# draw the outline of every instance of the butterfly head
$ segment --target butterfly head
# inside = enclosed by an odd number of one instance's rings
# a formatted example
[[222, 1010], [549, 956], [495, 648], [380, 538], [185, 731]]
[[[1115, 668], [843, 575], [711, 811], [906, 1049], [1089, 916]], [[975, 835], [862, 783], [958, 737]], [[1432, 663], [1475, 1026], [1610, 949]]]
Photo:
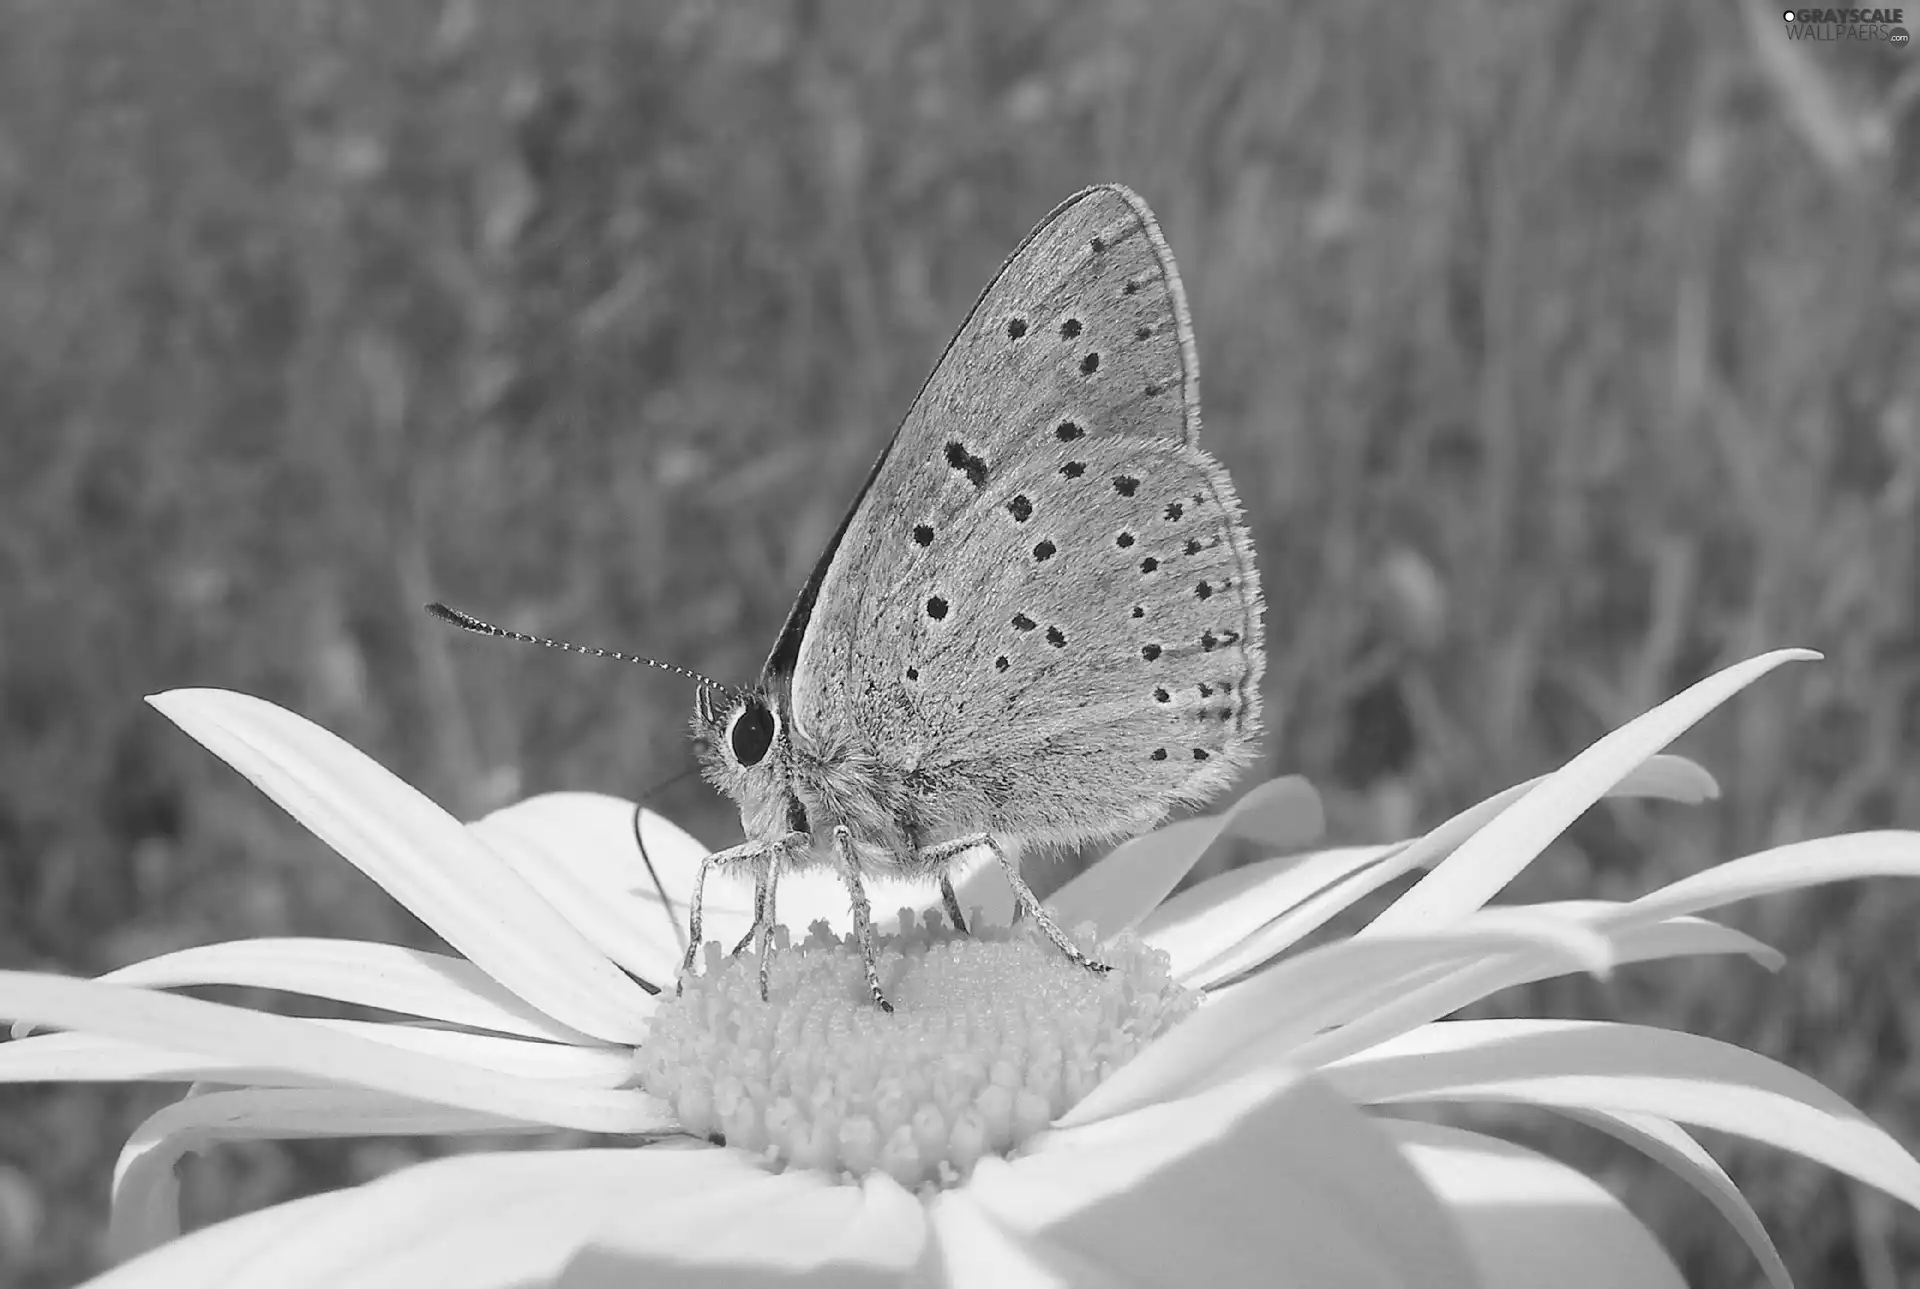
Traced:
[[757, 816], [779, 817], [784, 811], [787, 795], [787, 724], [776, 696], [762, 688], [734, 690], [706, 683], [699, 688], [692, 725], [695, 745], [706, 779], [740, 804], [744, 821], [751, 825]]

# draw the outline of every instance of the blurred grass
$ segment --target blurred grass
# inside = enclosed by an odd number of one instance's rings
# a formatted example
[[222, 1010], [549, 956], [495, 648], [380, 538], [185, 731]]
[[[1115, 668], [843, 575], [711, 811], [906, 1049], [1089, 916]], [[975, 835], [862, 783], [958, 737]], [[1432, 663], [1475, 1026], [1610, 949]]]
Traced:
[[[816, 551], [976, 290], [1034, 220], [1083, 183], [1117, 178], [1152, 201], [1187, 277], [1206, 376], [1209, 439], [1252, 510], [1270, 607], [1270, 765], [1321, 785], [1341, 839], [1396, 836], [1555, 762], [1724, 661], [1789, 642], [1827, 652], [1748, 693], [1684, 742], [1727, 786], [1717, 806], [1597, 811], [1522, 883], [1522, 895], [1625, 895], [1761, 845], [1852, 827], [1920, 826], [1920, 56], [1883, 47], [1786, 45], [1774, 11], [1717, 2], [1309, 4], [706, 4], [11, 0], [0, 67], [0, 965], [93, 972], [175, 946], [259, 933], [427, 938], [406, 915], [138, 701], [147, 691], [203, 683], [257, 692], [330, 726], [464, 814], [558, 786], [632, 793], [685, 771], [685, 687], [664, 677], [477, 643], [425, 619], [419, 603], [440, 597], [515, 626], [650, 652], [730, 679], [751, 677]], [[1608, 986], [1566, 981], [1499, 1004], [1674, 1024], [1743, 1042], [1818, 1076], [1916, 1144], [1914, 890], [1857, 884], [1743, 910], [1741, 924], [1793, 955], [1779, 978], [1727, 962], [1632, 969]], [[111, 1158], [156, 1093], [62, 1088], [0, 1091], [0, 1283], [64, 1286], [97, 1263]], [[1916, 1285], [1920, 1224], [1822, 1171], [1732, 1144], [1722, 1152], [1806, 1285]], [[1754, 1282], [1736, 1239], [1676, 1183], [1569, 1128], [1528, 1130], [1622, 1188], [1704, 1287]], [[187, 1176], [201, 1218], [374, 1173], [418, 1151], [305, 1143], [224, 1149]], [[658, 805], [716, 843], [739, 825], [702, 787], [681, 780]]]

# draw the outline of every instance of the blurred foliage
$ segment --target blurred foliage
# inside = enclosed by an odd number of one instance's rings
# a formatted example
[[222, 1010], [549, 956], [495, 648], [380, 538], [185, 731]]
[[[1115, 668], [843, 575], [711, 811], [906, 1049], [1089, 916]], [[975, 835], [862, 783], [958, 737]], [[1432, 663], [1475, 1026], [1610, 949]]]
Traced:
[[[975, 292], [1031, 223], [1085, 182], [1120, 179], [1152, 201], [1187, 277], [1207, 380], [1208, 437], [1251, 508], [1271, 612], [1269, 765], [1322, 786], [1340, 839], [1397, 836], [1536, 771], [1733, 657], [1792, 642], [1827, 652], [1741, 698], [1684, 742], [1727, 787], [1712, 808], [1611, 806], [1586, 820], [1521, 883], [1522, 896], [1628, 895], [1735, 853], [1832, 830], [1920, 823], [1920, 55], [1872, 45], [1787, 45], [1775, 10], [1729, 3], [1219, 3], [558, 3], [8, 0], [0, 78], [0, 965], [92, 972], [183, 944], [290, 932], [428, 940], [403, 912], [147, 708], [143, 693], [199, 683], [256, 692], [322, 722], [466, 815], [553, 787], [635, 793], [685, 772], [686, 688], [668, 677], [475, 641], [423, 617], [436, 597], [522, 628], [645, 651], [732, 679], [751, 677], [815, 553]], [[1853, 885], [1742, 910], [1741, 924], [1793, 955], [1777, 979], [1743, 963], [1669, 965], [1539, 988], [1501, 1006], [1648, 1020], [1733, 1038], [1817, 1075], [1915, 1145], [1916, 892], [1897, 884]], [[163, 1092], [64, 1088], [0, 1092], [0, 1281], [63, 1286], [97, 1263], [112, 1156]], [[1770, 1152], [1717, 1142], [1805, 1284], [1913, 1285], [1920, 1225], [1874, 1196]], [[221, 1149], [186, 1177], [199, 1218], [375, 1173], [436, 1146], [307, 1144]], [[1751, 1261], [1702, 1203], [1651, 1167], [1560, 1125], [1531, 1131], [1622, 1188], [1703, 1286], [1753, 1283]], [[681, 780], [657, 804], [716, 843], [739, 825], [703, 787]]]

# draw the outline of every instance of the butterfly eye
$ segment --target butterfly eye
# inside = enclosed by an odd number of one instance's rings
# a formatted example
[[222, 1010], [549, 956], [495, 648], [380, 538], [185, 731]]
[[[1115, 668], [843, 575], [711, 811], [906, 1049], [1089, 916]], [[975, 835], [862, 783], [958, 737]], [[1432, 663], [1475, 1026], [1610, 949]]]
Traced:
[[755, 765], [764, 758], [774, 739], [777, 728], [777, 719], [764, 703], [757, 699], [749, 699], [744, 706], [734, 717], [728, 731], [729, 745], [736, 760], [743, 766]]

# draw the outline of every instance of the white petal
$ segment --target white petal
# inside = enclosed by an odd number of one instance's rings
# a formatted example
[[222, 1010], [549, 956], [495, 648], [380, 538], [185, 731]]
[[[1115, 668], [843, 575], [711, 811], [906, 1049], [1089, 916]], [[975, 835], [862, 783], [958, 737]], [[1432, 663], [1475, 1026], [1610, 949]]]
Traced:
[[[633, 803], [596, 793], [553, 793], [524, 800], [473, 823], [470, 828], [548, 898], [602, 953], [643, 979], [660, 986], [677, 979], [687, 925], [686, 903], [706, 848], [674, 824], [649, 810], [641, 812], [645, 856], [633, 834]], [[714, 935], [723, 938], [746, 929], [751, 893], [736, 880], [716, 879], [708, 882], [704, 907]], [[662, 889], [677, 903], [663, 904]]]
[[[1349, 1015], [1327, 1020], [1340, 1025], [1303, 1042], [1291, 1055], [1304, 1068], [1317, 1068], [1383, 1043], [1416, 1027], [1449, 1015], [1501, 990], [1567, 973], [1569, 967], [1563, 956], [1525, 951], [1501, 955], [1483, 962], [1437, 971], [1427, 980], [1391, 982], [1352, 1002]], [[1613, 911], [1626, 906], [1591, 902], [1512, 906], [1542, 914], [1558, 909], [1583, 910], [1584, 920], [1611, 939], [1617, 964], [1708, 954], [1747, 954], [1772, 971], [1784, 961], [1778, 952], [1742, 932], [1699, 918], [1677, 918], [1654, 925], [1626, 927], [1604, 921]]]
[[1176, 822], [1125, 843], [1063, 885], [1048, 901], [1058, 922], [1070, 928], [1092, 921], [1103, 939], [1138, 925], [1167, 895], [1220, 836], [1232, 830], [1243, 817], [1257, 821], [1263, 837], [1282, 845], [1303, 846], [1318, 838], [1324, 829], [1324, 817], [1318, 795], [1304, 779], [1291, 777], [1270, 781], [1249, 792], [1225, 812]]
[[1019, 1286], [1023, 1289], [1114, 1289], [1143, 1282], [1121, 1277], [1109, 1267], [1088, 1265], [1001, 1220], [964, 1189], [937, 1194], [929, 1205], [929, 1217], [942, 1262], [938, 1278], [926, 1277], [919, 1282], [963, 1289], [997, 1289], [1001, 1286]]
[[859, 1186], [841, 1185], [818, 1174], [799, 1170], [777, 1175], [762, 1173], [721, 1190], [686, 1190], [681, 1196], [657, 1201], [644, 1213], [625, 1212], [608, 1217], [568, 1267], [561, 1284], [570, 1289], [626, 1289], [670, 1270], [672, 1285], [816, 1285], [826, 1288], [899, 1285], [927, 1259], [928, 1231], [922, 1202], [884, 1175], [873, 1175]]
[[1704, 1195], [1731, 1224], [1755, 1256], [1774, 1289], [1793, 1289], [1792, 1278], [1757, 1214], [1724, 1169], [1689, 1134], [1670, 1121], [1651, 1116], [1591, 1110], [1561, 1112], [1640, 1149]]
[[1804, 1156], [1873, 1185], [1914, 1207], [1920, 1207], [1920, 1163], [1891, 1137], [1836, 1094], [1790, 1068], [1739, 1047], [1687, 1033], [1632, 1025], [1582, 1022], [1501, 1020], [1438, 1022], [1323, 1070], [1334, 1085], [1358, 1102], [1491, 1100], [1650, 1115], [1745, 1136]]
[[438, 806], [330, 732], [260, 699], [220, 690], [177, 690], [148, 699], [155, 707], [251, 781], [324, 841], [382, 886], [475, 964], [535, 1007], [576, 1030], [612, 1041], [636, 1042], [645, 1035], [646, 993], [593, 946], [504, 862]]
[[212, 1225], [172, 1241], [85, 1282], [81, 1289], [213, 1289], [245, 1283], [233, 1279], [234, 1269], [252, 1260], [261, 1251], [274, 1247], [288, 1234], [314, 1223], [335, 1209], [352, 1203], [352, 1191], [313, 1195]]
[[[1233, 948], [1189, 969], [1182, 981], [1204, 986], [1239, 974], [1274, 958], [1362, 898], [1408, 872], [1438, 864], [1511, 805], [1552, 776], [1543, 776], [1506, 790], [1454, 816], [1415, 841], [1380, 848], [1378, 862], [1358, 866], [1279, 914]], [[1710, 775], [1685, 758], [1660, 755], [1633, 769], [1606, 794], [1618, 798], [1651, 797], [1694, 803], [1716, 790]], [[1379, 933], [1370, 926], [1360, 936]], [[1352, 857], [1368, 857], [1363, 850]]]
[[[490, 813], [469, 826], [539, 841], [541, 848], [569, 856], [569, 862], [596, 874], [610, 875], [609, 886], [629, 885], [635, 874], [650, 888], [633, 829], [635, 803], [613, 795], [578, 791], [559, 791], [531, 796]], [[658, 872], [683, 874], [688, 881], [710, 849], [679, 826], [653, 811], [642, 808], [642, 827], [648, 853]], [[661, 912], [656, 893], [653, 900], [657, 915]]]
[[84, 1033], [55, 1033], [0, 1042], [0, 1083], [55, 1082], [191, 1082], [209, 1079], [234, 1084], [303, 1085], [310, 1080], [275, 1068]]
[[1605, 942], [1594, 934], [1567, 936], [1572, 927], [1556, 919], [1504, 917], [1473, 920], [1435, 936], [1336, 942], [1281, 962], [1241, 985], [1210, 998], [1199, 1011], [1153, 1043], [1098, 1086], [1060, 1121], [1067, 1126], [1133, 1110], [1284, 1059], [1291, 1049], [1348, 1008], [1348, 999], [1366, 995], [1386, 982], [1524, 947], [1564, 951], [1575, 961]]
[[311, 1022], [331, 1031], [386, 1044], [404, 1051], [422, 1053], [467, 1067], [532, 1079], [558, 1081], [581, 1087], [619, 1088], [634, 1079], [634, 1053], [627, 1047], [582, 1047], [409, 1024], [317, 1018]]
[[661, 1104], [638, 1090], [583, 1087], [496, 1073], [340, 1032], [306, 1019], [282, 1016], [168, 994], [34, 973], [0, 971], [0, 1015], [58, 1028], [90, 1032], [166, 1051], [198, 1052], [242, 1065], [282, 1070], [316, 1082], [377, 1090], [399, 1097], [477, 1111], [529, 1122], [606, 1132], [645, 1132], [669, 1125]]
[[[573, 1269], [599, 1232], [610, 1226], [661, 1226], [678, 1199], [688, 1194], [743, 1193], [764, 1175], [740, 1152], [694, 1145], [676, 1148], [547, 1152], [552, 1167], [527, 1166], [515, 1155], [476, 1156], [478, 1167], [447, 1168], [443, 1176], [410, 1177], [411, 1169], [382, 1180], [385, 1193], [368, 1196], [380, 1212], [395, 1206], [407, 1216], [390, 1224], [381, 1244], [339, 1264], [342, 1273], [299, 1282], [316, 1288], [351, 1283], [358, 1289], [403, 1289], [438, 1284], [519, 1289], [529, 1284], [573, 1285]], [[671, 1256], [645, 1263], [631, 1284], [659, 1284], [662, 1273], [678, 1271]], [[344, 1238], [358, 1238], [359, 1229], [343, 1221]], [[319, 1232], [316, 1247], [325, 1242], [326, 1232]]]
[[353, 1089], [248, 1089], [195, 1095], [161, 1109], [142, 1123], [123, 1148], [115, 1168], [109, 1246], [115, 1259], [131, 1257], [179, 1235], [177, 1163], [182, 1156], [222, 1141], [344, 1136], [423, 1135], [482, 1132], [549, 1131], [543, 1126], [531, 1126], [473, 1112], [426, 1105]]
[[1740, 900], [1836, 881], [1888, 876], [1920, 877], [1920, 831], [1889, 830], [1854, 833], [1788, 844], [1733, 860], [1680, 880], [1629, 903], [1619, 913], [1624, 920], [1639, 922], [1710, 909]]
[[[442, 1193], [440, 1179], [406, 1179], [407, 1191], [376, 1198], [382, 1203], [426, 1210], [392, 1228], [383, 1245], [350, 1262], [343, 1260], [336, 1274], [300, 1282], [317, 1288], [350, 1283], [358, 1289], [413, 1289], [421, 1285], [498, 1286], [504, 1289], [575, 1283], [573, 1269], [596, 1233], [611, 1224], [657, 1224], [677, 1193], [727, 1187], [743, 1169], [734, 1151], [646, 1151], [565, 1152], [552, 1173], [517, 1169], [498, 1179], [469, 1176], [454, 1179], [460, 1190], [450, 1197]], [[624, 1284], [647, 1285], [677, 1271], [672, 1257], [642, 1262]]]
[[1325, 830], [1324, 806], [1318, 793], [1303, 776], [1285, 776], [1258, 785], [1246, 793], [1227, 811], [1229, 834], [1273, 849], [1290, 849], [1312, 844], [1321, 838]]
[[967, 1186], [968, 1195], [1008, 1227], [1029, 1233], [1041, 1245], [1121, 1269], [1128, 1284], [1183, 1285], [1441, 1286], [1478, 1284], [1450, 1218], [1374, 1123], [1313, 1078], [1268, 1068], [1192, 1097], [1078, 1128], [1058, 1129], [1037, 1140], [1029, 1154], [1010, 1163], [984, 1159]]
[[350, 1002], [466, 1026], [568, 1043], [584, 1043], [592, 1040], [535, 1009], [467, 960], [444, 954], [373, 942], [316, 938], [262, 938], [188, 948], [129, 965], [96, 978], [103, 982], [157, 988], [210, 984], [224, 984], [273, 989]]
[[1411, 931], [1448, 923], [1483, 905], [1579, 816], [1633, 770], [1730, 697], [1785, 662], [1819, 657], [1810, 651], [1789, 649], [1772, 652], [1724, 669], [1599, 740], [1495, 818], [1378, 917], [1368, 930], [1383, 933]]
[[1569, 1167], [1503, 1140], [1427, 1123], [1382, 1121], [1382, 1127], [1400, 1143], [1408, 1158], [1440, 1195], [1463, 1230], [1486, 1289], [1688, 1289], [1673, 1263], [1648, 1230], [1600, 1185]]
[[1682, 804], [1698, 804], [1720, 798], [1720, 788], [1712, 773], [1688, 757], [1659, 752], [1642, 762], [1606, 794], [1610, 798], [1642, 798], [1666, 800]]
[[[302, 1086], [315, 1080], [280, 1069], [185, 1052], [166, 1050], [89, 1033], [57, 1033], [0, 1043], [0, 1083], [63, 1081], [135, 1081], [190, 1082], [208, 1080], [231, 1084]], [[579, 1086], [618, 1087], [632, 1080], [632, 1049], [570, 1046], [394, 1023], [311, 1018], [309, 1023], [325, 1029], [455, 1061], [466, 1066], [538, 1079], [558, 1080]]]
[[1401, 844], [1357, 846], [1273, 858], [1231, 869], [1172, 896], [1141, 921], [1139, 930], [1147, 943], [1168, 953], [1176, 979], [1199, 987], [1265, 959], [1250, 954], [1235, 967], [1242, 955], [1233, 954], [1249, 937], [1307, 899], [1396, 852]]
[[406, 1289], [421, 1285], [457, 1285], [465, 1289], [517, 1289], [553, 1283], [596, 1226], [612, 1220], [650, 1221], [661, 1200], [680, 1194], [718, 1190], [746, 1170], [735, 1152], [652, 1148], [517, 1152], [463, 1155], [415, 1165], [334, 1196], [339, 1201], [298, 1227], [282, 1228], [279, 1239], [231, 1269], [225, 1280], [204, 1283], [211, 1289], [271, 1286], [275, 1289]]

